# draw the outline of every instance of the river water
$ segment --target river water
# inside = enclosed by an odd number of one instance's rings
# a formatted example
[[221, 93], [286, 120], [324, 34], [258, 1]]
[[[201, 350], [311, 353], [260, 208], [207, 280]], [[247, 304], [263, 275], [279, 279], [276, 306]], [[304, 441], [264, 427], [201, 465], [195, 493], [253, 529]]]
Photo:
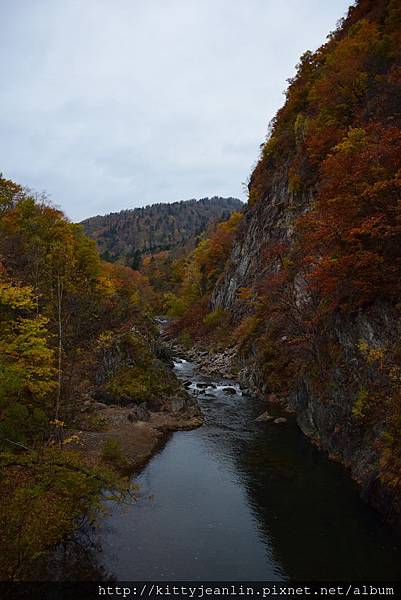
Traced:
[[[109, 575], [121, 580], [358, 580], [401, 580], [401, 552], [396, 540], [375, 512], [368, 508], [360, 498], [353, 483], [340, 466], [330, 461], [301, 434], [291, 417], [286, 424], [258, 423], [254, 420], [265, 408], [261, 401], [243, 395], [237, 385], [227, 380], [215, 381], [199, 373], [194, 364], [177, 358], [174, 369], [181, 379], [193, 382], [189, 390], [197, 396], [205, 418], [204, 426], [195, 430], [175, 433], [135, 480], [140, 486], [140, 500], [132, 506], [113, 505], [98, 534], [97, 561]], [[225, 385], [235, 388], [235, 393], [224, 392]]]

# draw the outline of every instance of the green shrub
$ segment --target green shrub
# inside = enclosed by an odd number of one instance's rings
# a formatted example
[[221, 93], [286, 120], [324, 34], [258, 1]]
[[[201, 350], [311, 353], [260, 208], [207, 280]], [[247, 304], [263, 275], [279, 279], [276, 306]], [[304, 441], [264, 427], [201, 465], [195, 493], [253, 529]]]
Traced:
[[125, 500], [130, 490], [124, 482], [107, 469], [89, 468], [77, 453], [53, 447], [45, 449], [43, 453], [31, 452], [20, 454], [0, 453], [1, 487], [0, 504], [0, 580], [30, 580], [37, 575], [36, 561], [44, 558], [47, 552], [61, 543], [64, 539], [71, 538], [83, 522], [95, 523], [103, 496], [103, 489], [111, 491], [116, 499]]
[[220, 325], [226, 314], [226, 313], [223, 309], [219, 308], [215, 310], [210, 312], [203, 318], [203, 322], [206, 327], [210, 328], [217, 327]]
[[186, 311], [187, 306], [183, 299], [177, 296], [171, 292], [169, 292], [164, 295], [164, 309], [169, 317], [178, 317], [182, 315]]
[[[39, 408], [28, 409], [25, 405], [16, 402], [5, 411], [3, 420], [0, 424], [0, 438], [5, 438], [10, 439], [17, 443], [33, 445], [38, 442], [42, 441], [48, 433], [48, 418], [43, 410]], [[5, 442], [2, 443], [0, 439], [0, 448], [10, 449], [10, 445]]]
[[102, 449], [102, 459], [106, 462], [119, 469], [124, 470], [128, 467], [128, 462], [121, 446], [120, 442], [115, 438], [108, 438], [105, 442]]
[[183, 331], [180, 335], [180, 343], [187, 349], [191, 348], [193, 344], [193, 341], [191, 336], [188, 331]]
[[107, 419], [98, 414], [94, 414], [87, 418], [85, 422], [85, 428], [89, 431], [100, 432], [105, 430], [107, 425]]
[[107, 391], [115, 397], [117, 402], [123, 402], [131, 401], [136, 402], [149, 400], [150, 395], [151, 379], [149, 370], [140, 366], [136, 366], [132, 367], [125, 367], [121, 369], [115, 374], [107, 385]]

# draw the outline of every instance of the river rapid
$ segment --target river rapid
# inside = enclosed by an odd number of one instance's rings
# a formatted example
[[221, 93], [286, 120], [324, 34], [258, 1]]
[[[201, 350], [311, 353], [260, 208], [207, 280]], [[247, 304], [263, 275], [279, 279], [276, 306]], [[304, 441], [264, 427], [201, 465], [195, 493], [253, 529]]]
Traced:
[[385, 526], [380, 517], [360, 499], [356, 487], [341, 466], [332, 462], [303, 436], [291, 416], [286, 423], [258, 423], [254, 419], [267, 408], [260, 400], [244, 395], [237, 384], [228, 380], [216, 380], [201, 374], [196, 365], [183, 359], [175, 359], [176, 375], [185, 382], [189, 392], [196, 395], [204, 415], [204, 425], [197, 430], [176, 432], [134, 480], [140, 487], [139, 501], [130, 507], [113, 504], [97, 535], [96, 560], [105, 575], [121, 580], [281, 580], [401, 580], [401, 551], [397, 540]]

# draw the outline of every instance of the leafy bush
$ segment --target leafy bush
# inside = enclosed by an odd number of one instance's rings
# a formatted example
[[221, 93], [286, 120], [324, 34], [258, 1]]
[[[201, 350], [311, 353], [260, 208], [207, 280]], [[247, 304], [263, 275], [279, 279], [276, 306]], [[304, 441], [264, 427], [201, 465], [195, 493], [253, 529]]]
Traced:
[[124, 456], [122, 448], [120, 442], [115, 438], [108, 438], [105, 442], [102, 449], [102, 457], [105, 461], [109, 462], [116, 463], [123, 460]]
[[208, 313], [203, 319], [203, 323], [206, 327], [210, 328], [219, 326], [224, 318], [227, 314], [223, 309], [219, 308], [215, 310]]
[[109, 471], [102, 469], [89, 469], [77, 453], [50, 448], [46, 450], [39, 456], [37, 452], [17, 455], [4, 453], [0, 455], [1, 479], [0, 508], [0, 580], [19, 580], [25, 577], [32, 578], [36, 576], [35, 563], [53, 547], [75, 531], [79, 522], [94, 523], [103, 494], [102, 489], [115, 490], [116, 497], [123, 497], [131, 490]]
[[43, 442], [46, 438], [49, 431], [49, 424], [47, 416], [45, 412], [39, 408], [30, 409], [26, 406], [19, 403], [15, 403], [6, 410], [3, 420], [0, 423], [0, 447], [10, 450], [11, 446], [6, 440], [10, 439], [14, 442], [22, 444], [34, 444], [37, 442]]
[[102, 449], [102, 459], [107, 463], [119, 471], [125, 472], [129, 471], [130, 467], [130, 463], [127, 458], [120, 443], [118, 439], [114, 438], [108, 438], [105, 442]]
[[91, 431], [100, 432], [105, 430], [107, 426], [107, 419], [104, 417], [98, 414], [93, 414], [88, 417], [85, 421], [85, 429], [89, 431]]

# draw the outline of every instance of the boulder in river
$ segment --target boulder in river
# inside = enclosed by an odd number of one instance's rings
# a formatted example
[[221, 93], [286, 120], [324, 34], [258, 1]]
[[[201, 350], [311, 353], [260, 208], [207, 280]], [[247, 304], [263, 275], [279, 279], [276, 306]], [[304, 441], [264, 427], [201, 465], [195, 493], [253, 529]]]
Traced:
[[263, 413], [254, 420], [257, 422], [268, 422], [274, 420], [274, 417], [270, 415], [269, 415], [267, 411], [266, 411]]
[[232, 387], [225, 387], [221, 389], [225, 394], [232, 395], [236, 394], [237, 392], [236, 388]]

